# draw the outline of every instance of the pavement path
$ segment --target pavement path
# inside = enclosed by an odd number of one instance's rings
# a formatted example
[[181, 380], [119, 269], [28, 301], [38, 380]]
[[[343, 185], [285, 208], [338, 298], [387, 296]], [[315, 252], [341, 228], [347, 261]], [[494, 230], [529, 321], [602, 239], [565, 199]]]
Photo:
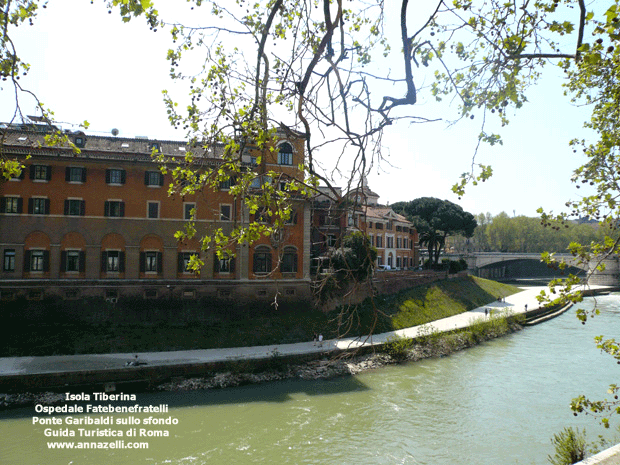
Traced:
[[287, 356], [318, 353], [339, 349], [351, 349], [371, 345], [380, 345], [396, 335], [410, 338], [427, 333], [431, 324], [433, 331], [442, 332], [465, 328], [478, 319], [487, 318], [485, 310], [492, 314], [516, 313], [524, 313], [526, 309], [533, 310], [539, 306], [536, 298], [543, 286], [525, 288], [522, 292], [506, 297], [504, 301], [497, 301], [470, 311], [422, 325], [396, 331], [373, 335], [369, 337], [327, 340], [321, 344], [312, 342], [263, 346], [162, 352], [98, 354], [26, 357], [10, 357], [0, 358], [0, 376], [18, 374], [59, 373], [77, 371], [93, 371], [123, 368], [138, 355], [139, 362], [144, 362], [149, 366], [158, 366], [209, 363], [251, 359], [262, 359], [276, 355]]

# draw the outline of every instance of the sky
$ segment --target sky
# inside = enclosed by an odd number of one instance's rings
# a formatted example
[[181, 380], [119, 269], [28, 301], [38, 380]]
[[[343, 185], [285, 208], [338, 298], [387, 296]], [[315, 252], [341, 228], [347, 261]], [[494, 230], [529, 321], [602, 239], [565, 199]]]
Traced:
[[[383, 140], [388, 155], [385, 163], [375, 167], [368, 177], [369, 187], [380, 195], [380, 203], [393, 203], [427, 196], [450, 200], [473, 214], [482, 213], [536, 216], [538, 207], [557, 213], [568, 210], [563, 204], [580, 193], [570, 181], [572, 171], [584, 161], [580, 154], [574, 154], [568, 143], [573, 137], [584, 137], [583, 122], [588, 118], [588, 109], [571, 104], [561, 88], [561, 71], [549, 65], [542, 79], [528, 94], [529, 102], [510, 117], [511, 125], [501, 130], [503, 146], [481, 146], [475, 162], [492, 165], [494, 174], [491, 179], [474, 187], [470, 186], [462, 200], [451, 192], [451, 187], [470, 167], [480, 129], [479, 119], [461, 121], [452, 127], [447, 121], [454, 119], [457, 109], [446, 102], [440, 105], [423, 98], [419, 105], [441, 121], [422, 124], [399, 123], [387, 128]], [[173, 129], [168, 122], [161, 91], [176, 88], [168, 77], [169, 65], [165, 58], [170, 42], [169, 33], [162, 31], [152, 32], [141, 17], [124, 25], [115, 10], [110, 15], [101, 1], [91, 4], [86, 0], [53, 0], [40, 13], [33, 26], [22, 26], [13, 34], [18, 54], [32, 66], [32, 71], [21, 80], [23, 86], [33, 91], [47, 107], [55, 111], [55, 119], [66, 130], [86, 119], [90, 124], [89, 133], [106, 136], [115, 127], [122, 137], [147, 136], [151, 138], [181, 140], [185, 134]], [[14, 104], [13, 89], [3, 85], [0, 89], [0, 121], [10, 121]], [[25, 98], [21, 101], [25, 114], [35, 114], [32, 102]], [[330, 156], [322, 153], [322, 164], [329, 164]], [[176, 2], [174, 6], [184, 7], [184, 2]]]

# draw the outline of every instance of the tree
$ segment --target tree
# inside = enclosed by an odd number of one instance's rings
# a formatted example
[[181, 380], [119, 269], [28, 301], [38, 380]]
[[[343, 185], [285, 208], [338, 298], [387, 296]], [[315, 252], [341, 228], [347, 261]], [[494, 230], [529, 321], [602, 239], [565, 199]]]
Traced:
[[342, 247], [336, 250], [331, 258], [331, 265], [341, 282], [354, 282], [358, 283], [364, 281], [373, 275], [375, 265], [377, 256], [377, 250], [370, 245], [369, 238], [363, 233], [358, 231], [347, 235], [343, 238]]
[[[571, 215], [597, 218], [608, 233], [604, 240], [586, 245], [573, 243], [570, 250], [580, 261], [617, 254], [620, 237], [616, 226], [620, 211], [619, 159], [620, 32], [619, 0], [607, 0], [590, 11], [584, 0], [489, 1], [475, 0], [438, 0], [432, 4], [376, 0], [346, 3], [342, 0], [234, 0], [188, 0], [198, 11], [192, 19], [196, 24], [179, 24], [160, 17], [151, 0], [111, 0], [104, 3], [119, 9], [124, 22], [141, 15], [153, 31], [168, 29], [174, 43], [168, 54], [172, 77], [189, 83], [189, 98], [178, 104], [170, 94], [165, 94], [170, 122], [199, 145], [223, 143], [226, 148], [220, 168], [195, 175], [191, 152], [185, 165], [173, 165], [174, 191], [187, 194], [228, 180], [232, 175], [241, 178], [233, 194], [249, 201], [249, 209], [268, 208], [283, 219], [290, 204], [285, 194], [278, 194], [266, 183], [264, 196], [246, 196], [248, 186], [257, 173], [242, 170], [241, 157], [248, 143], [269, 151], [277, 127], [305, 138], [307, 178], [290, 190], [308, 195], [319, 179], [331, 187], [328, 172], [321, 170], [321, 154], [344, 161], [344, 154], [350, 154], [350, 167], [336, 166], [337, 171], [351, 173], [350, 179], [360, 179], [383, 158], [381, 143], [384, 128], [402, 121], [418, 123], [436, 119], [416, 110], [421, 91], [438, 100], [453, 98], [459, 103], [454, 119], [479, 118], [478, 143], [501, 144], [501, 135], [490, 132], [486, 123], [493, 119], [505, 126], [510, 110], [520, 108], [526, 100], [527, 90], [536, 82], [546, 64], [559, 64], [566, 72], [566, 93], [593, 109], [587, 125], [594, 132], [595, 141], [575, 140], [572, 146], [583, 149], [589, 161], [575, 170], [573, 181], [591, 185], [595, 193], [566, 205], [572, 212], [559, 215], [540, 211], [545, 222], [564, 221]], [[10, 39], [10, 30], [35, 17], [39, 0], [14, 0], [1, 3], [0, 73], [19, 90], [18, 75], [26, 70]], [[231, 237], [219, 231], [203, 236], [203, 247], [226, 247], [229, 242], [250, 241], [259, 234], [274, 232], [273, 230], [236, 231]], [[476, 163], [474, 152], [470, 167], [452, 189], [461, 196], [468, 185], [484, 181], [493, 173], [490, 167]], [[184, 72], [179, 63], [188, 56], [197, 56], [203, 64], [197, 72]], [[4, 160], [0, 169], [10, 177], [20, 169]], [[53, 117], [41, 104], [42, 118], [51, 126]], [[574, 300], [580, 299], [569, 287], [563, 295]], [[392, 55], [395, 61], [386, 66], [382, 59]], [[399, 29], [397, 38], [390, 38], [388, 31]], [[620, 360], [620, 351], [609, 352]], [[336, 189], [331, 189], [336, 201], [339, 196]]]
[[461, 235], [468, 238], [472, 237], [477, 224], [475, 217], [470, 213], [464, 211], [460, 206], [449, 201], [428, 197], [424, 197], [408, 202], [398, 202], [392, 205], [394, 211], [405, 215], [414, 225], [418, 231], [420, 244], [427, 247], [431, 266], [437, 266], [439, 262], [439, 257], [445, 245], [447, 236]]
[[[201, 145], [223, 143], [226, 147], [223, 166], [199, 176], [193, 175], [193, 154], [188, 153], [187, 165], [171, 169], [176, 181], [173, 190], [182, 195], [227, 181], [231, 176], [240, 177], [235, 195], [245, 198], [254, 174], [241, 170], [241, 156], [249, 143], [270, 151], [276, 126], [295, 135], [304, 135], [307, 158], [305, 187], [315, 186], [317, 178], [331, 186], [327, 171], [321, 170], [320, 153], [351, 154], [350, 179], [361, 179], [382, 157], [381, 137], [384, 127], [404, 121], [419, 123], [435, 119], [415, 110], [421, 91], [439, 100], [453, 95], [459, 103], [455, 119], [481, 117], [480, 143], [501, 143], [500, 135], [486, 132], [486, 121], [495, 118], [504, 126], [509, 109], [522, 106], [528, 90], [549, 60], [561, 60], [578, 89], [581, 62], [594, 62], [605, 52], [601, 45], [584, 43], [584, 33], [592, 31], [615, 41], [614, 9], [608, 14], [588, 13], [584, 1], [490, 2], [455, 0], [451, 3], [440, 0], [429, 6], [412, 6], [408, 0], [388, 4], [382, 0], [347, 4], [341, 0], [284, 0], [188, 1], [194, 12], [191, 25], [167, 21], [155, 8], [156, 0], [106, 0], [110, 10], [118, 9], [123, 21], [144, 16], [151, 31], [168, 30], [173, 43], [168, 53], [171, 77], [188, 83], [188, 96], [179, 102], [165, 91], [164, 96], [171, 125], [183, 130], [188, 138]], [[5, 3], [0, 18], [3, 28], [1, 47], [3, 75], [19, 90], [19, 72], [29, 67], [21, 62], [9, 36], [11, 29], [35, 18], [41, 0], [17, 0]], [[453, 189], [462, 196], [467, 183], [483, 181], [491, 175], [490, 168], [472, 163], [472, 168]], [[266, 207], [277, 213], [287, 209], [286, 198], [268, 193], [260, 199], [251, 198], [251, 209]], [[205, 236], [205, 247], [230, 241], [246, 241], [257, 235], [240, 233], [218, 242], [219, 232]], [[203, 65], [191, 73], [181, 67], [183, 60], [198, 57]], [[44, 121], [52, 125], [52, 115], [41, 106]], [[398, 25], [399, 34], [394, 38], [387, 33]], [[429, 75], [433, 85], [420, 86]]]

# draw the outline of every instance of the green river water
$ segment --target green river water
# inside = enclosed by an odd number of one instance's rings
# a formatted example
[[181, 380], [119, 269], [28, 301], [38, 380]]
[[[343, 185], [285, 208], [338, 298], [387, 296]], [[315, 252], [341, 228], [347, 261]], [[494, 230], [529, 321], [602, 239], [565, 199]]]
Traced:
[[[112, 421], [140, 421], [140, 425], [82, 426], [67, 425], [67, 416], [50, 416], [35, 412], [34, 407], [0, 413], [0, 465], [115, 465], [292, 464], [477, 464], [545, 464], [553, 449], [549, 438], [566, 426], [586, 427], [591, 441], [600, 433], [611, 439], [615, 431], [604, 431], [592, 417], [574, 417], [569, 408], [570, 399], [581, 393], [598, 398], [604, 397], [608, 384], [618, 381], [619, 366], [609, 357], [601, 354], [594, 346], [593, 337], [599, 334], [618, 338], [620, 334], [620, 295], [598, 297], [602, 313], [583, 327], [576, 319], [573, 310], [551, 321], [446, 357], [384, 368], [352, 377], [312, 381], [297, 380], [220, 390], [150, 394], [138, 394], [135, 402], [111, 402], [112, 406], [133, 405], [168, 405], [168, 413], [144, 414], [90, 414], [90, 418], [110, 416]], [[148, 449], [55, 450], [49, 444], [53, 442], [114, 442], [118, 440], [129, 442], [146, 442]], [[79, 428], [85, 431], [121, 430], [124, 437], [79, 437]], [[126, 437], [130, 428], [150, 434], [167, 430], [169, 437]], [[159, 419], [179, 420], [175, 425], [143, 425], [149, 416]], [[33, 417], [58, 419], [62, 425], [33, 425]], [[45, 436], [56, 431], [75, 430], [76, 437]]]

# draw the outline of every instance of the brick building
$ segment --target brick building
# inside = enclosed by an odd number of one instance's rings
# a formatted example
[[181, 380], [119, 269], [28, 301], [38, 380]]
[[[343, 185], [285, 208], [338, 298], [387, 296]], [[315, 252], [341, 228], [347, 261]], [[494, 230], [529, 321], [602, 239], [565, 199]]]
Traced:
[[[47, 126], [27, 125], [5, 125], [4, 130], [3, 156], [21, 159], [26, 167], [19, 179], [0, 182], [0, 253], [3, 263], [0, 273], [0, 290], [3, 300], [23, 296], [33, 299], [55, 294], [67, 299], [101, 295], [111, 301], [130, 295], [152, 298], [190, 298], [209, 297], [240, 300], [269, 299], [278, 291], [283, 298], [310, 298], [310, 203], [301, 201], [295, 203], [291, 220], [275, 238], [263, 238], [251, 246], [237, 246], [234, 258], [220, 260], [211, 252], [202, 252], [197, 239], [179, 243], [174, 236], [195, 209], [199, 236], [218, 226], [229, 232], [236, 225], [249, 223], [252, 218], [243, 203], [229, 195], [227, 185], [184, 198], [168, 196], [169, 174], [163, 175], [151, 158], [153, 148], [171, 158], [182, 158], [191, 149], [200, 164], [213, 167], [221, 162], [222, 147], [190, 147], [184, 142], [138, 138], [103, 137], [74, 133], [68, 135], [82, 153], [76, 154], [69, 148], [47, 146], [44, 141]], [[270, 170], [282, 172], [292, 177], [303, 176], [296, 166], [304, 162], [303, 140], [287, 137], [282, 133], [277, 143], [278, 151], [261, 153], [251, 148], [242, 155], [244, 166], [260, 175]], [[199, 254], [206, 264], [199, 277], [186, 270], [191, 254]], [[261, 166], [256, 165], [256, 159], [261, 154]]]

